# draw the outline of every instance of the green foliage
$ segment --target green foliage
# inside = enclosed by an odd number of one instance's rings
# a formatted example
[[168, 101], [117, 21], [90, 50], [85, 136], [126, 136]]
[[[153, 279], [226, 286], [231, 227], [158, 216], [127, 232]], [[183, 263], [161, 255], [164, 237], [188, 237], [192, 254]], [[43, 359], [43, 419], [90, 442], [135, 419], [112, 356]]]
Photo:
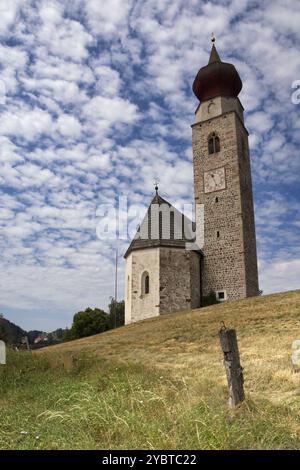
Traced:
[[125, 304], [124, 300], [120, 301], [116, 301], [113, 297], [108, 307], [109, 309], [109, 329], [122, 326], [125, 324]]
[[254, 401], [250, 398], [237, 410], [231, 411], [226, 407], [227, 392], [222, 383], [207, 378], [203, 381], [202, 373], [190, 380], [173, 376], [168, 371], [164, 373], [155, 367], [129, 363], [125, 364], [111, 360], [100, 360], [98, 356], [81, 353], [76, 357], [75, 370], [70, 373], [64, 370], [62, 362], [52, 365], [56, 356], [9, 351], [7, 366], [0, 368], [0, 394], [1, 398], [0, 417], [0, 449], [37, 449], [63, 450], [68, 449], [207, 449], [300, 449], [297, 416], [297, 402], [294, 410], [285, 405], [258, 398]]
[[93, 335], [106, 331], [109, 327], [109, 317], [106, 312], [100, 309], [96, 308], [88, 308], [84, 311], [81, 311], [75, 314], [73, 319], [73, 323], [71, 329], [67, 329], [64, 336], [65, 340], [71, 340]]
[[116, 301], [113, 297], [108, 307], [109, 309], [109, 314], [98, 308], [93, 308], [95, 309], [88, 308], [84, 311], [80, 311], [74, 315], [72, 327], [65, 329], [63, 335], [63, 341], [71, 341], [80, 338], [93, 335], [118, 327], [123, 326], [125, 322], [125, 301]]
[[65, 342], [66, 341], [71, 341], [75, 339], [76, 339], [74, 335], [74, 330], [73, 332], [72, 328], [66, 328], [64, 331], [63, 341]]
[[216, 297], [216, 293], [213, 291], [211, 291], [207, 296], [203, 296], [202, 299], [202, 307], [204, 307], [220, 303], [217, 299]]

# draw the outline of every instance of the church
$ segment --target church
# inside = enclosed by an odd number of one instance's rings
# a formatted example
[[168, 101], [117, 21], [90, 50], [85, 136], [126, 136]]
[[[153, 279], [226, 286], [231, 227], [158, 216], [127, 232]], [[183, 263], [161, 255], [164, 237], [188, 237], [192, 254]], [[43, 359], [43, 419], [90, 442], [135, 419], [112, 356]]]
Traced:
[[[192, 125], [192, 137], [195, 205], [196, 222], [192, 221], [161, 197], [156, 186], [155, 193], [147, 212], [125, 254], [125, 324], [168, 313], [202, 307], [203, 298], [214, 292], [218, 301], [227, 301], [259, 295], [254, 211], [248, 133], [244, 123], [243, 107], [238, 97], [242, 87], [242, 80], [233, 64], [222, 62], [213, 41], [208, 64], [198, 71], [193, 84], [193, 91], [199, 101], [195, 114], [195, 121]], [[198, 240], [204, 240], [199, 245]]]

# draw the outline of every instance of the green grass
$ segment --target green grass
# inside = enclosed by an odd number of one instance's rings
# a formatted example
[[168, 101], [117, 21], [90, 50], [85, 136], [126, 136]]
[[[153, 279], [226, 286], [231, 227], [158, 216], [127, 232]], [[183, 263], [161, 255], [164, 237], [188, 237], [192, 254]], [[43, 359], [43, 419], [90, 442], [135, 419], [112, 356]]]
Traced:
[[[8, 351], [7, 366], [0, 366], [0, 449], [185, 449], [300, 449], [300, 374], [293, 374], [290, 365], [291, 341], [300, 337], [300, 291], [211, 306], [200, 310], [153, 319], [103, 334], [44, 350], [36, 354]], [[245, 374], [246, 401], [236, 411], [227, 408], [228, 393], [217, 334], [221, 320], [237, 329], [242, 363]]]

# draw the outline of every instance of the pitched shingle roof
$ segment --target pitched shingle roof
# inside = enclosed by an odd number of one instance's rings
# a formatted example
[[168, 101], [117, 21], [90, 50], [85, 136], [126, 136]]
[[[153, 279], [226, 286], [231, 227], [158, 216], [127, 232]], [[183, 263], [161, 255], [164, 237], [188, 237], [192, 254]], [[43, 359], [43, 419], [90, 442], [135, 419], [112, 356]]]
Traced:
[[195, 228], [195, 223], [190, 220], [167, 201], [161, 197], [157, 192], [150, 205], [144, 218], [128, 248], [124, 256], [125, 258], [134, 250], [145, 248], [150, 248], [162, 246], [167, 247], [181, 248], [185, 249], [187, 243], [195, 243], [195, 238], [194, 234]]

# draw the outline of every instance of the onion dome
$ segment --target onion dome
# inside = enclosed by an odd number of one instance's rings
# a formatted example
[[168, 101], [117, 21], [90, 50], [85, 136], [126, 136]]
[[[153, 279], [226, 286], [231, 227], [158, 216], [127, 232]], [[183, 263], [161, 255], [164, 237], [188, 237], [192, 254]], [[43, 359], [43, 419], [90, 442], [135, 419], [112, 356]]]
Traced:
[[202, 102], [219, 96], [228, 97], [237, 97], [242, 88], [242, 82], [238, 73], [233, 64], [222, 62], [220, 58], [214, 43], [214, 39], [208, 64], [200, 69], [193, 83], [193, 91], [197, 98]]

